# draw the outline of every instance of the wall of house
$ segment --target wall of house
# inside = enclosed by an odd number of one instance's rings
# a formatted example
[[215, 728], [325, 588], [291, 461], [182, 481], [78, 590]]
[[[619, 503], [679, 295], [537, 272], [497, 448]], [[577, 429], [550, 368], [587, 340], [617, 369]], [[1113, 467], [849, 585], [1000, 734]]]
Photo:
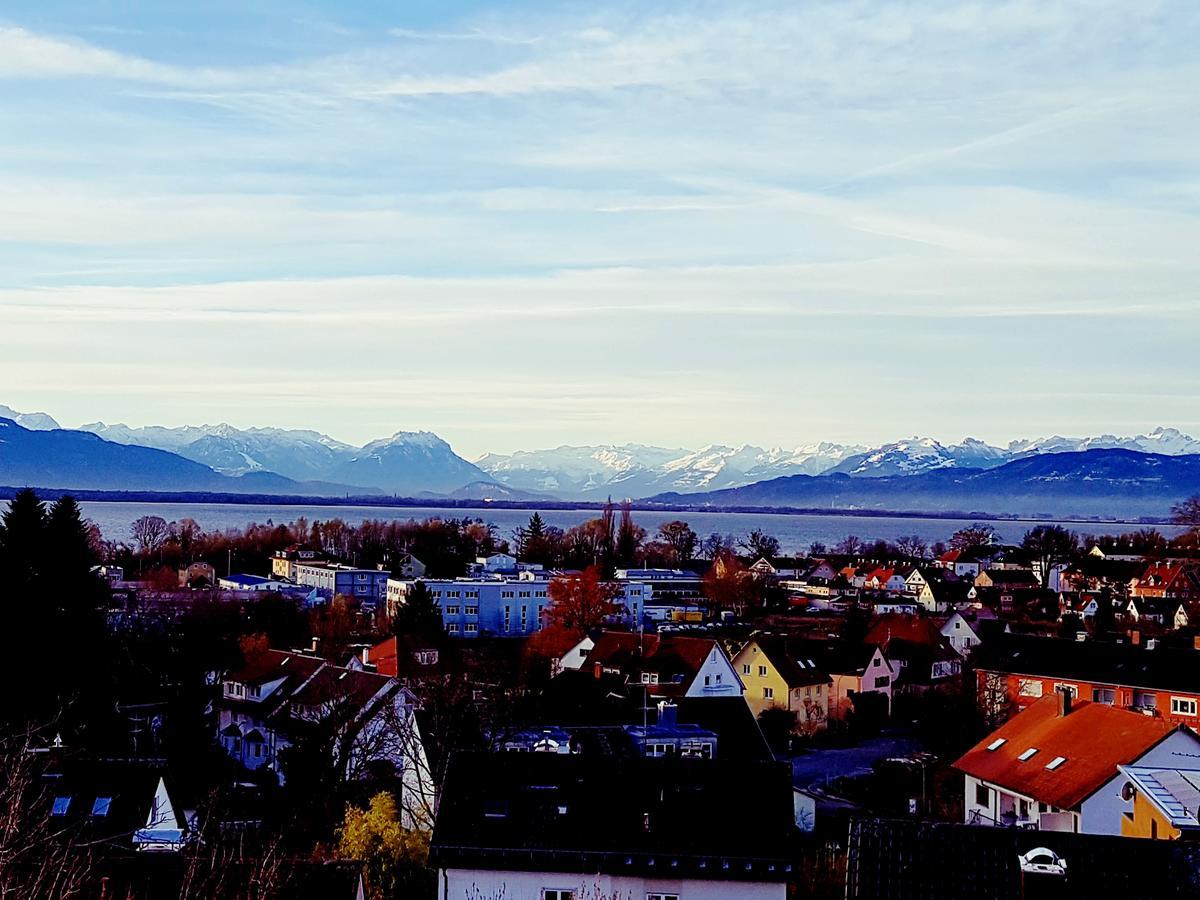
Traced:
[[[774, 706], [789, 707], [789, 693], [787, 683], [754, 640], [741, 649], [732, 662], [745, 687], [745, 695], [747, 703], [756, 717], [764, 710]], [[770, 698], [765, 698], [764, 688], [769, 688], [774, 695]], [[759, 674], [760, 667], [765, 667], [766, 675]]]
[[[1092, 834], [1122, 835], [1122, 821], [1126, 813], [1133, 813], [1133, 802], [1122, 800], [1121, 789], [1128, 780], [1117, 771], [1112, 778], [1081, 805], [1081, 831]], [[1192, 768], [1200, 751], [1200, 739], [1190, 731], [1176, 731], [1129, 765]]]
[[617, 897], [643, 900], [651, 893], [676, 895], [682, 900], [727, 900], [730, 896], [742, 900], [785, 900], [787, 891], [785, 883], [703, 881], [695, 879], [655, 879], [635, 877], [542, 872], [522, 872], [470, 869], [446, 869], [439, 871], [439, 900], [456, 900], [474, 897], [485, 898], [502, 897], [506, 900], [542, 900], [545, 889], [574, 890], [577, 900]]
[[1175, 840], [1180, 837], [1180, 830], [1172, 826], [1169, 820], [1151, 803], [1139, 791], [1135, 796], [1130, 814], [1122, 817], [1120, 834], [1127, 837]]
[[711, 696], [743, 696], [743, 684], [729, 659], [715, 643], [686, 692], [686, 696], [692, 697]]
[[[1042, 696], [1053, 693], [1058, 685], [1075, 687], [1078, 699], [1092, 701], [1095, 688], [1115, 690], [1114, 705], [1123, 708], [1147, 706], [1155, 710], [1155, 714], [1173, 724], [1184, 724], [1194, 728], [1200, 727], [1200, 716], [1174, 712], [1172, 708], [1172, 698], [1196, 701], [1196, 712], [1200, 714], [1200, 693], [1185, 691], [1148, 690], [1118, 683], [1097, 683], [1072, 679], [1043, 678], [1039, 676], [996, 673], [979, 670], [978, 677], [981, 691], [988, 675], [998, 675], [1006, 681], [1008, 697], [1014, 702], [1018, 709], [1024, 709]], [[1038, 684], [1042, 685], [1040, 694], [1036, 689]]]

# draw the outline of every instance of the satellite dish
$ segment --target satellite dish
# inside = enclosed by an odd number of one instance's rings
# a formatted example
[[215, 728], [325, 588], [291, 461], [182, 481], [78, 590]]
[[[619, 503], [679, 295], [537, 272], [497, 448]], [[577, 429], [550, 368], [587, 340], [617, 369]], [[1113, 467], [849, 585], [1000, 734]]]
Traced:
[[1131, 802], [1134, 798], [1136, 791], [1135, 786], [1130, 782], [1126, 782], [1121, 789], [1121, 798], [1126, 802]]

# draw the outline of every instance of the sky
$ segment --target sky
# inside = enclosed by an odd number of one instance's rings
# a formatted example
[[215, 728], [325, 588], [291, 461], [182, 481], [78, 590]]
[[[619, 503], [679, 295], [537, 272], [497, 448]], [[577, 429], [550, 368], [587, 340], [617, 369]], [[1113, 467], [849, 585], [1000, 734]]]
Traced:
[[400, 430], [433, 429], [465, 455], [587, 443], [799, 445], [819, 440], [876, 443], [914, 435], [999, 441], [1052, 434], [1135, 433], [1165, 424], [1200, 433], [1200, 9], [1195, 0], [1045, 0], [743, 3], [323, 2], [192, 3], [7, 0], [0, 20], [0, 404], [48, 412], [63, 422], [306, 426], [358, 444]]

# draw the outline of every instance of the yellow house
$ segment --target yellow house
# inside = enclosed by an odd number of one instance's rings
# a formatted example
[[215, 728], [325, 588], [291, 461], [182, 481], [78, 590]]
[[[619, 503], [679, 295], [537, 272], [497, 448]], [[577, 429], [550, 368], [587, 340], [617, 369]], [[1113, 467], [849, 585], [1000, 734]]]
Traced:
[[1121, 788], [1121, 798], [1128, 806], [1121, 818], [1121, 836], [1165, 840], [1174, 840], [1183, 837], [1194, 839], [1200, 835], [1200, 769], [1183, 769], [1130, 765], [1122, 765], [1117, 768], [1126, 781]]
[[796, 713], [799, 732], [811, 733], [826, 727], [832, 690], [832, 678], [806, 660], [794, 658], [787, 650], [786, 639], [774, 636], [755, 635], [734, 655], [733, 664], [745, 687], [745, 698], [755, 716], [770, 708], [785, 708]]

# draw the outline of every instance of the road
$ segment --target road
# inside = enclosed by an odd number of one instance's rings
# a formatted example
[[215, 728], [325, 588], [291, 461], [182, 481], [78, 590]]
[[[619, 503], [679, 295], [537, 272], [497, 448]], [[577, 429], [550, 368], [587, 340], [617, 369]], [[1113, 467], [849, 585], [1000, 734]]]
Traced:
[[805, 788], [823, 785], [826, 781], [840, 777], [869, 774], [876, 762], [890, 757], [905, 756], [923, 749], [919, 741], [908, 731], [895, 729], [886, 731], [878, 737], [866, 740], [851, 747], [815, 750], [798, 755], [792, 758], [793, 780], [795, 787]]

